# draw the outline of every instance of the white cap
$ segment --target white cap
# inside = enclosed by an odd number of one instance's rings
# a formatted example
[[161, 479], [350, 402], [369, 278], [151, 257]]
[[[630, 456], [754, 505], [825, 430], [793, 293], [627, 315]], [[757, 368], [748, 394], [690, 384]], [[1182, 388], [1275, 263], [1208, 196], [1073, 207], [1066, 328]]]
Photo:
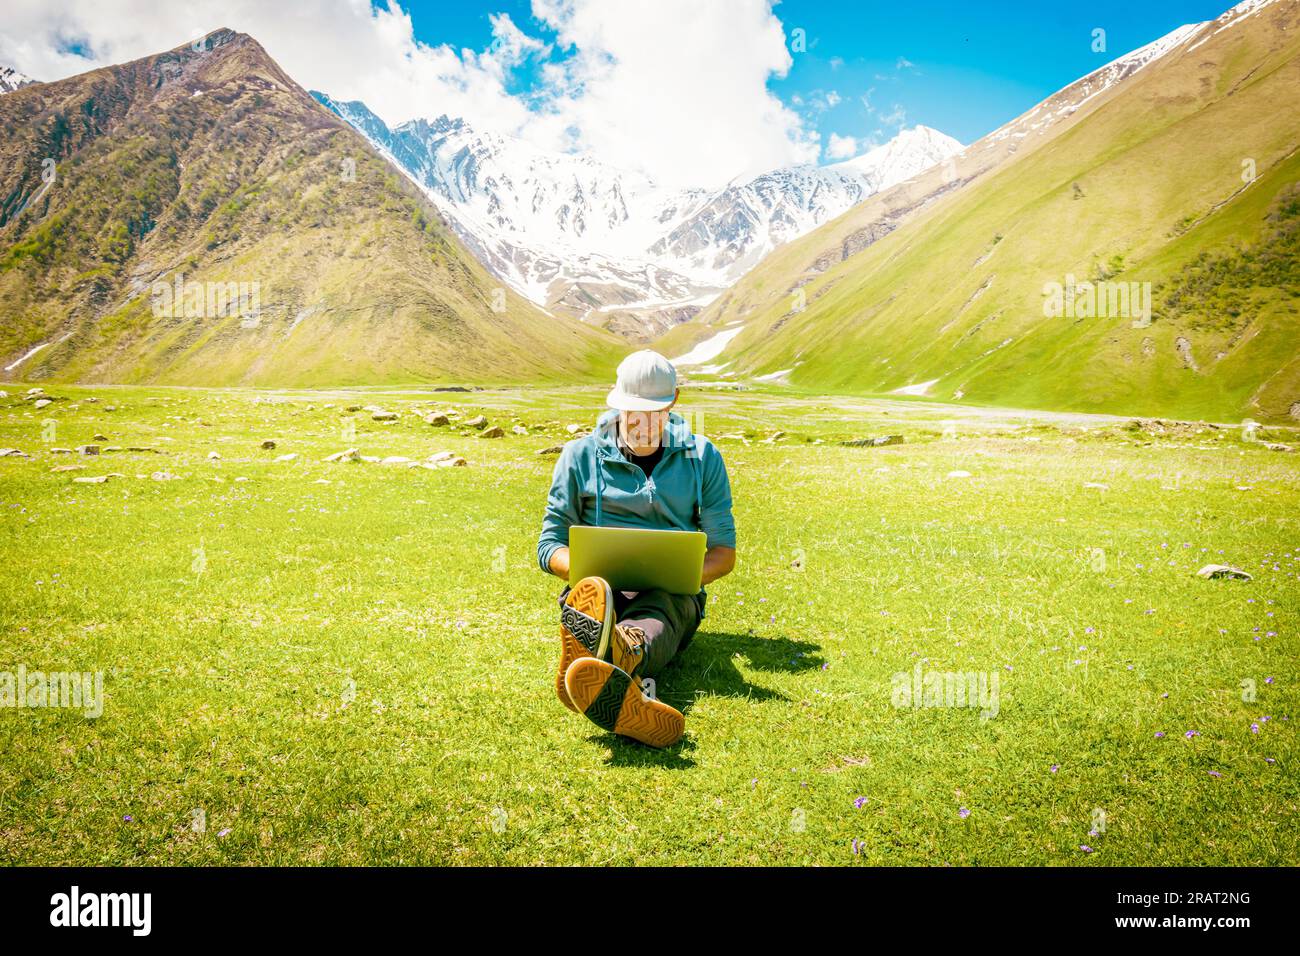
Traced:
[[612, 408], [630, 411], [646, 411], [661, 410], [671, 405], [676, 398], [677, 380], [675, 368], [669, 360], [659, 353], [649, 349], [633, 352], [623, 360], [617, 370], [617, 380], [613, 389], [608, 393], [607, 404]]

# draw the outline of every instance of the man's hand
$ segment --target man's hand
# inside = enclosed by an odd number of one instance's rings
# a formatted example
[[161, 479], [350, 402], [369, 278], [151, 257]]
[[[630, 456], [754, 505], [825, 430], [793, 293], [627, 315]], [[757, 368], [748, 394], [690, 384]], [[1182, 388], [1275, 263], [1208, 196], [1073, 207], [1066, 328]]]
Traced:
[[[736, 554], [735, 548], [720, 546], [716, 546], [707, 550], [704, 558], [702, 576], [702, 586], [707, 585], [731, 572], [735, 568]], [[567, 569], [567, 549], [564, 562]]]
[[570, 567], [569, 554], [569, 548], [566, 546], [557, 549], [549, 558], [549, 571], [553, 574], [566, 580], [568, 579]]

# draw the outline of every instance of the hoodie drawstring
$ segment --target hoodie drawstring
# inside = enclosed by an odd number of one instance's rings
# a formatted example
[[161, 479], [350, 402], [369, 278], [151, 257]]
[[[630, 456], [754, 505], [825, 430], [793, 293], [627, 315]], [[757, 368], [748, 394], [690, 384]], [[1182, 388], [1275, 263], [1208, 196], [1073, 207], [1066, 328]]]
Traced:
[[693, 436], [694, 447], [696, 463], [694, 467], [696, 482], [696, 494], [695, 499], [697, 528], [702, 523], [702, 474], [703, 470], [702, 455], [700, 448], [699, 436]]
[[593, 452], [595, 460], [596, 476], [596, 511], [595, 526], [601, 526], [601, 504], [603, 485], [603, 458], [598, 448], [593, 448]]

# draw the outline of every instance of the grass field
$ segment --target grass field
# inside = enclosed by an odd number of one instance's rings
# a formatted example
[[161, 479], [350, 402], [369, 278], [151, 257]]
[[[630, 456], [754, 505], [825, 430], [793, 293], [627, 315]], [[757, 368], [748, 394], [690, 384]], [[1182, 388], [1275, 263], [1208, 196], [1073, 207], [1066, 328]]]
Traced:
[[[1296, 619], [1300, 597], [1300, 454], [1271, 451], [1231, 429], [1148, 434], [1125, 421], [755, 391], [691, 393], [683, 404], [725, 453], [733, 484], [740, 556], [736, 573], [711, 587], [708, 615], [691, 647], [659, 679], [659, 696], [687, 712], [687, 737], [664, 753], [618, 740], [563, 709], [552, 692], [559, 582], [536, 569], [535, 540], [554, 458], [536, 452], [567, 437], [563, 425], [594, 422], [603, 392], [368, 390], [320, 392], [48, 387], [61, 400], [37, 412], [13, 384], [0, 402], [0, 444], [30, 455], [0, 458], [0, 670], [104, 672], [104, 708], [98, 719], [66, 708], [0, 709], [0, 861], [16, 864], [1264, 864], [1300, 863]], [[996, 707], [895, 707], [896, 684], [908, 685], [920, 674], [973, 673], [997, 689]], [[461, 453], [469, 466], [432, 469], [320, 460], [349, 446], [374, 456]], [[507, 437], [427, 425], [411, 408], [485, 414]], [[1245, 567], [1254, 581], [1200, 580], [1194, 572], [1208, 562]], [[903, 444], [848, 449], [840, 439], [903, 434]], [[93, 442], [157, 452], [53, 453]], [[370, 404], [401, 413], [392, 425], [346, 409]], [[102, 485], [72, 481], [118, 472]]]

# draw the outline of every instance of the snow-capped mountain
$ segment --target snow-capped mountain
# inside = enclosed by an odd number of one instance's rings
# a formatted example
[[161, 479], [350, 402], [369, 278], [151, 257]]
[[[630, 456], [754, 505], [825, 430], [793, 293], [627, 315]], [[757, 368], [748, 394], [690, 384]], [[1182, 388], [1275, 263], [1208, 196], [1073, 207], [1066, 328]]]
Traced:
[[424, 189], [462, 238], [497, 276], [540, 304], [640, 338], [690, 318], [773, 249], [840, 214], [873, 193], [903, 181], [962, 150], [961, 144], [937, 131], [918, 127], [855, 159], [825, 167], [799, 166], [774, 170], [715, 190], [662, 188], [639, 173], [615, 168], [588, 154], [549, 152], [518, 139], [476, 129], [461, 118], [418, 119], [391, 129], [360, 102], [343, 103], [317, 92], [315, 98], [355, 127]]
[[684, 269], [687, 262], [693, 274], [717, 275], [724, 285], [730, 285], [773, 249], [808, 232], [871, 195], [905, 181], [962, 150], [961, 143], [933, 129], [919, 126], [903, 131], [887, 143], [848, 161], [824, 167], [806, 165], [777, 169], [719, 191], [649, 248], [655, 256], [669, 256]]
[[10, 67], [0, 65], [0, 95], [11, 92], [21, 87], [38, 82]]

